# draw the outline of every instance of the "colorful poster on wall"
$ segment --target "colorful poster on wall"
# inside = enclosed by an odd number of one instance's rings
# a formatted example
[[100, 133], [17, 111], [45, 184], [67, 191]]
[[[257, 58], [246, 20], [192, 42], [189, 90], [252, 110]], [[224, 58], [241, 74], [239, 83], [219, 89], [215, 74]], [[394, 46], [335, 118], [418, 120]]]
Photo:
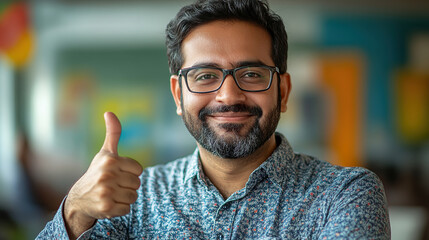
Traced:
[[341, 166], [363, 166], [362, 162], [363, 120], [364, 87], [364, 71], [365, 67], [362, 55], [356, 52], [347, 52], [324, 54], [319, 61], [320, 80], [324, 88], [329, 95], [331, 111], [327, 124], [327, 135], [326, 137], [327, 145], [331, 152], [330, 161]]
[[0, 4], [0, 53], [3, 53], [10, 62], [16, 67], [20, 67], [26, 64], [29, 60], [33, 52], [34, 39], [34, 35], [32, 27], [30, 23], [29, 8], [26, 3], [9, 1], [11, 3], [4, 3]]
[[395, 78], [395, 83], [394, 92], [395, 120], [396, 130], [400, 138], [404, 143], [413, 145], [423, 143], [429, 139], [429, 73], [423, 72], [419, 72], [408, 70], [405, 70], [398, 72]]
[[153, 140], [154, 131], [154, 127], [156, 120], [156, 103], [153, 94], [156, 90], [146, 88], [143, 92], [141, 89], [135, 90], [130, 89], [124, 90], [119, 90], [100, 93], [97, 97], [92, 115], [92, 124], [95, 135], [91, 151], [95, 152], [99, 150], [105, 135], [105, 127], [103, 115], [106, 111], [114, 112], [121, 121], [122, 128], [122, 132], [118, 148], [119, 155], [128, 156], [138, 161], [144, 166], [148, 166], [154, 163], [156, 151], [157, 150]]

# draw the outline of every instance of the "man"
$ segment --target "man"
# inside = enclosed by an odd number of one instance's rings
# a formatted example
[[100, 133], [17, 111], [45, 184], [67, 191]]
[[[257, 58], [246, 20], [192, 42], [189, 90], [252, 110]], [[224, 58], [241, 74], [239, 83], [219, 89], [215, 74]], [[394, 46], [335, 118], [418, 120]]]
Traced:
[[54, 218], [38, 236], [42, 239], [74, 238], [85, 239], [184, 239], [330, 239], [334, 238], [389, 239], [390, 235], [386, 201], [382, 185], [374, 174], [362, 168], [342, 168], [293, 151], [285, 137], [275, 131], [281, 112], [286, 112], [288, 97], [291, 89], [290, 76], [286, 71], [287, 41], [286, 31], [280, 17], [270, 11], [265, 2], [252, 0], [207, 0], [184, 7], [167, 26], [167, 51], [171, 74], [171, 91], [177, 107], [177, 114], [182, 116], [184, 123], [197, 142], [197, 149], [193, 154], [165, 165], [153, 167], [143, 170], [136, 161], [118, 155], [117, 146], [121, 131], [119, 120], [111, 113], [105, 113], [106, 137], [103, 147], [93, 160], [87, 172], [74, 185]]

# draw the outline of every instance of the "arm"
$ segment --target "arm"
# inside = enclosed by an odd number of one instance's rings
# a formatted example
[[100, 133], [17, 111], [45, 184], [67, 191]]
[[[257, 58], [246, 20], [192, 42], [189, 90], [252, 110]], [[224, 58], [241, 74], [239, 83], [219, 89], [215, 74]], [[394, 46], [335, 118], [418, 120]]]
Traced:
[[354, 176], [350, 175], [345, 180], [338, 193], [334, 198], [328, 214], [325, 227], [318, 239], [331, 239], [335, 238], [342, 239], [390, 239], [390, 226], [386, 199], [383, 187], [381, 182], [376, 175], [369, 171], [365, 171]]
[[142, 173], [142, 167], [133, 159], [118, 156], [117, 151], [117, 147], [121, 131], [121, 127], [119, 121], [113, 113], [105, 113], [106, 127], [106, 138], [103, 146], [99, 153], [96, 155], [87, 171], [73, 186], [58, 212], [53, 221], [51, 221], [39, 235], [39, 237], [57, 238], [76, 239], [89, 229], [92, 228], [98, 219], [111, 218], [126, 215], [130, 210], [130, 206], [137, 198], [136, 190], [140, 187], [140, 181], [138, 176]]

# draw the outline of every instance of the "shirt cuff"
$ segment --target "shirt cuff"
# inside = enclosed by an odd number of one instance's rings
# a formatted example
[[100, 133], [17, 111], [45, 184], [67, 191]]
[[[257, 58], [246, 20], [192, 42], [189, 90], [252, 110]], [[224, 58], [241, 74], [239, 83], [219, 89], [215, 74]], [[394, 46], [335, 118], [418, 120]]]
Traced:
[[[67, 200], [67, 195], [63, 200], [58, 211], [57, 212], [54, 218], [53, 222], [57, 222], [59, 225], [60, 232], [64, 233], [64, 234], [66, 238], [64, 239], [69, 239], [69, 238], [65, 224], [64, 211], [64, 205], [66, 198]], [[90, 239], [91, 234], [96, 224], [95, 222], [94, 225], [89, 229], [82, 233], [77, 239], [78, 240], [85, 240]]]

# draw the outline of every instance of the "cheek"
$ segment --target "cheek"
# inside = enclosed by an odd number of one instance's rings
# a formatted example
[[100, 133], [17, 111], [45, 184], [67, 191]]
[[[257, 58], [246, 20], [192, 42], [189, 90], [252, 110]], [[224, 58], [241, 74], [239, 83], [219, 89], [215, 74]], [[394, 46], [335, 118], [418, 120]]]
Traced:
[[269, 90], [265, 92], [262, 92], [260, 96], [256, 96], [252, 99], [255, 104], [262, 108], [264, 116], [266, 116], [274, 109], [278, 107], [278, 96], [279, 98], [277, 85], [273, 85]]
[[266, 102], [261, 102], [257, 105], [262, 108], [263, 112], [263, 114], [262, 118], [265, 119], [269, 116], [271, 112], [277, 108], [277, 101], [276, 99], [272, 99], [272, 101]]
[[195, 94], [189, 93], [185, 93], [182, 98], [182, 107], [184, 112], [191, 115], [196, 116], [198, 116], [200, 110], [206, 106], [207, 106], [210, 101], [211, 98], [205, 95]]

